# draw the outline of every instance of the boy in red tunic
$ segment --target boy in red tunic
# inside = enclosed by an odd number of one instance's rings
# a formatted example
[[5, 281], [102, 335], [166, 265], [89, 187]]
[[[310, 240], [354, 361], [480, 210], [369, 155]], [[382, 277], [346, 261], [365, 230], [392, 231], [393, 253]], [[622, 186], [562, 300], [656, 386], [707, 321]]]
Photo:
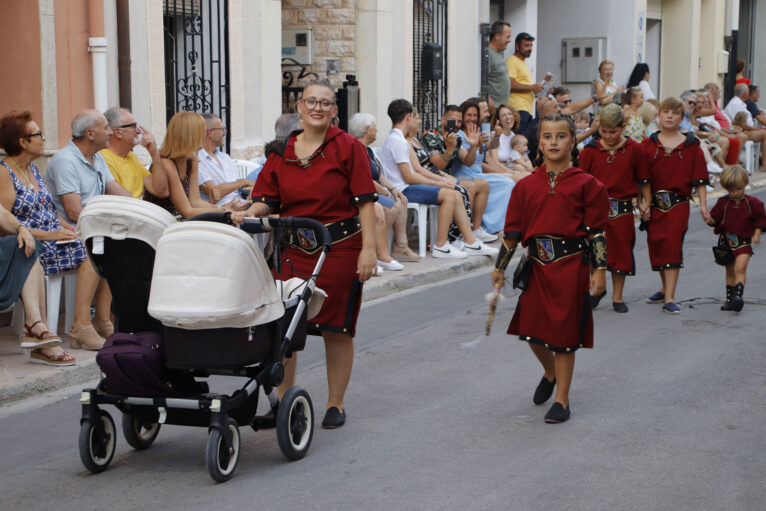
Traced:
[[[633, 253], [636, 238], [632, 198], [636, 198], [639, 211], [646, 216], [650, 207], [651, 199], [648, 168], [645, 154], [641, 145], [630, 138], [623, 135], [624, 126], [624, 111], [618, 105], [610, 104], [599, 113], [599, 132], [602, 139], [591, 141], [579, 155], [579, 167], [594, 176], [606, 186], [610, 203], [609, 217], [605, 231], [609, 246], [607, 261], [607, 270], [612, 274], [613, 292], [612, 299], [614, 311], [621, 313], [629, 312], [623, 298], [623, 292], [626, 276], [635, 274], [635, 261]], [[593, 309], [603, 295], [593, 297]]]
[[714, 233], [719, 234], [718, 249], [732, 252], [730, 260], [719, 261], [716, 257], [716, 262], [726, 267], [726, 302], [720, 309], [727, 311], [741, 311], [744, 305], [743, 296], [747, 266], [753, 253], [751, 243], [760, 243], [761, 232], [766, 228], [766, 213], [763, 202], [756, 198], [744, 193], [749, 180], [747, 172], [739, 165], [726, 167], [721, 176], [721, 184], [730, 193], [726, 196], [719, 198], [710, 213], [711, 219], [708, 223], [715, 228]]
[[569, 416], [569, 390], [573, 372], [575, 351], [581, 347], [593, 348], [593, 325], [589, 293], [601, 294], [605, 288], [606, 246], [603, 231], [606, 225], [609, 205], [605, 187], [597, 180], [582, 170], [572, 166], [572, 151], [575, 147], [576, 130], [571, 117], [564, 115], [545, 116], [540, 123], [539, 136], [543, 164], [529, 176], [517, 183], [508, 206], [503, 243], [491, 280], [497, 290], [503, 286], [505, 269], [518, 243], [528, 248], [531, 267], [526, 288], [520, 296], [508, 333], [518, 335], [521, 340], [527, 341], [543, 367], [544, 375], [535, 392], [533, 402], [540, 405], [551, 396], [556, 385], [556, 399], [545, 416], [546, 423], [565, 422]]
[[684, 104], [676, 98], [667, 98], [661, 103], [659, 117], [661, 131], [655, 133], [642, 142], [647, 156], [653, 197], [647, 236], [650, 260], [652, 269], [659, 272], [662, 280], [662, 289], [649, 297], [648, 303], [664, 303], [663, 311], [670, 314], [680, 314], [680, 308], [675, 302], [675, 293], [679, 272], [683, 265], [682, 245], [688, 226], [692, 188], [696, 187], [700, 202], [700, 214], [705, 222], [709, 222], [706, 200], [708, 177], [706, 164], [699, 140], [690, 133], [680, 133], [679, 126], [684, 114]]

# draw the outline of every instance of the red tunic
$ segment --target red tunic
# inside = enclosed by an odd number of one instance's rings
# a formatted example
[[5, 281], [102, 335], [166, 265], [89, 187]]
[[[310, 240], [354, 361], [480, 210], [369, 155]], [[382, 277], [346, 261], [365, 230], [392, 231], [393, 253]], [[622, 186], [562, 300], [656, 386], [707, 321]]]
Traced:
[[[579, 166], [602, 182], [606, 187], [610, 202], [617, 200], [630, 200], [638, 194], [638, 184], [649, 183], [649, 172], [645, 154], [641, 145], [628, 137], [623, 146], [612, 154], [598, 141], [594, 140], [586, 146], [579, 156]], [[635, 219], [631, 210], [618, 215], [616, 208], [612, 208], [605, 231], [609, 247], [607, 254], [607, 267], [610, 272], [629, 275], [635, 275], [635, 260], [633, 254], [633, 248], [635, 244]]]
[[[297, 159], [294, 148], [296, 132], [290, 135], [283, 156], [274, 153], [269, 157], [258, 177], [253, 190], [253, 200], [266, 203], [283, 217], [309, 217], [326, 225], [358, 215], [357, 203], [376, 199], [366, 148], [353, 137], [334, 126], [330, 126], [325, 140], [306, 169], [293, 161]], [[329, 294], [318, 315], [309, 321], [309, 333], [317, 335], [321, 329], [354, 335], [361, 299], [362, 285], [356, 274], [358, 256], [362, 245], [361, 233], [334, 244], [323, 266], [316, 285]], [[285, 280], [295, 276], [305, 279], [310, 275], [319, 256], [319, 252], [311, 255], [291, 247], [286, 247], [282, 257], [289, 258], [292, 264], [284, 264], [282, 274], [274, 277]]]
[[[593, 348], [593, 325], [589, 296], [590, 276], [589, 267], [585, 254], [579, 253], [545, 265], [536, 263], [532, 265], [527, 288], [520, 296], [508, 333], [519, 335], [521, 340], [540, 344], [553, 351], [570, 352], [582, 347]], [[609, 205], [605, 187], [597, 180], [579, 168], [571, 168], [560, 174], [551, 195], [544, 164], [526, 178], [518, 182], [511, 196], [506, 217], [505, 237], [520, 239], [522, 246], [526, 247], [534, 235], [547, 235], [566, 238], [584, 238], [593, 233], [601, 232], [606, 225]]]
[[[669, 191], [685, 197], [691, 197], [692, 187], [708, 184], [708, 174], [703, 152], [699, 145], [699, 140], [690, 133], [686, 135], [686, 140], [667, 153], [658, 138], [659, 131], [641, 142], [647, 155], [652, 192]], [[658, 271], [668, 268], [683, 268], [682, 244], [688, 225], [690, 206], [687, 200], [678, 204], [667, 211], [662, 211], [653, 205], [649, 222], [647, 239], [652, 270]]]
[[[741, 238], [751, 238], [757, 228], [766, 231], [766, 213], [763, 202], [753, 196], [745, 195], [744, 199], [739, 201], [732, 199], [727, 195], [718, 199], [710, 214], [716, 224], [714, 232], [718, 234], [733, 234]], [[750, 242], [734, 250], [734, 256], [742, 254], [753, 254]]]

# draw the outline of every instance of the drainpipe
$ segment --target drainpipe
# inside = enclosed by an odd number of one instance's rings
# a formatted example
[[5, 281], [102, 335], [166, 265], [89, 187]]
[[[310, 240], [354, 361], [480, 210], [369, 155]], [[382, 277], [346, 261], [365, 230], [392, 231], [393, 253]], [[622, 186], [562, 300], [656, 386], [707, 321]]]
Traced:
[[132, 110], [131, 66], [130, 49], [129, 7], [128, 0], [117, 0], [116, 4], [117, 20], [117, 35], [118, 43], [119, 101], [120, 106]]
[[94, 108], [101, 112], [105, 111], [108, 107], [107, 88], [107, 72], [106, 63], [107, 41], [105, 34], [104, 21], [103, 0], [88, 0], [90, 37], [88, 41], [89, 46], [88, 50], [92, 57], [94, 104]]

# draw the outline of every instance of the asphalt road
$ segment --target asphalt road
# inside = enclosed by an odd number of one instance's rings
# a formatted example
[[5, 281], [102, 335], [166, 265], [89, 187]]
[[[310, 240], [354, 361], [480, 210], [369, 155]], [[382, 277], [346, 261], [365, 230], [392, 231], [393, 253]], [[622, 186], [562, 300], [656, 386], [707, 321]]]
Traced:
[[[513, 297], [500, 305], [492, 335], [471, 351], [460, 345], [482, 335], [487, 311], [482, 296], [490, 289], [488, 270], [364, 305], [360, 319], [356, 361], [346, 403], [349, 420], [344, 428], [332, 431], [317, 429], [307, 458], [290, 463], [280, 453], [274, 432], [242, 430], [243, 444], [238, 469], [230, 482], [214, 485], [205, 468], [206, 428], [165, 427], [150, 450], [134, 452], [119, 434], [116, 456], [107, 472], [93, 476], [80, 465], [77, 448], [80, 413], [76, 388], [0, 408], [0, 509], [366, 509], [715, 510], [764, 509], [766, 505], [766, 438], [764, 431], [766, 388], [766, 263], [758, 252], [749, 267], [745, 310], [739, 314], [720, 312], [724, 272], [711, 261], [715, 237], [694, 209], [677, 296], [683, 310], [681, 316], [670, 316], [643, 300], [657, 289], [659, 278], [650, 271], [643, 234], [637, 247], [638, 276], [628, 279], [625, 294], [631, 312], [622, 316], [611, 311], [608, 295], [595, 313], [596, 331], [595, 349], [578, 352], [571, 397], [572, 419], [561, 426], [542, 423], [548, 405], [534, 406], [531, 397], [542, 371], [525, 344], [505, 334], [516, 301]], [[320, 422], [327, 394], [321, 341], [313, 340], [300, 358], [299, 383], [310, 391]], [[215, 387], [234, 389], [236, 382], [218, 380]]]

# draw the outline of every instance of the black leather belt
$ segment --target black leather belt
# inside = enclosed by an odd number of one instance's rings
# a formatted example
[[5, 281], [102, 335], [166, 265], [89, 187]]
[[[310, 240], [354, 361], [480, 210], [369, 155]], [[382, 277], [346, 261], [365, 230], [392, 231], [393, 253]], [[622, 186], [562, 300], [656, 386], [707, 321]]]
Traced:
[[583, 252], [588, 246], [587, 242], [582, 238], [560, 238], [548, 236], [536, 236], [531, 238], [528, 246], [529, 250], [529, 257], [539, 263], [545, 265], [575, 254]]
[[671, 209], [676, 205], [690, 200], [690, 197], [681, 195], [671, 191], [665, 190], [661, 190], [653, 194], [652, 201], [652, 206], [662, 211], [667, 211]]
[[[285, 231], [282, 237], [284, 241], [293, 246], [308, 254], [312, 254], [321, 249], [319, 239], [313, 230], [301, 228]], [[334, 244], [349, 238], [361, 231], [361, 224], [359, 216], [350, 218], [325, 225], [329, 232], [333, 244]]]
[[632, 200], [623, 200], [610, 198], [610, 209], [608, 217], [609, 219], [613, 219], [626, 214], [633, 214], [633, 207]]
[[721, 247], [727, 246], [733, 251], [734, 251], [744, 246], [747, 246], [751, 244], [751, 238], [741, 237], [735, 234], [727, 233], [722, 233], [719, 235], [718, 246]]

